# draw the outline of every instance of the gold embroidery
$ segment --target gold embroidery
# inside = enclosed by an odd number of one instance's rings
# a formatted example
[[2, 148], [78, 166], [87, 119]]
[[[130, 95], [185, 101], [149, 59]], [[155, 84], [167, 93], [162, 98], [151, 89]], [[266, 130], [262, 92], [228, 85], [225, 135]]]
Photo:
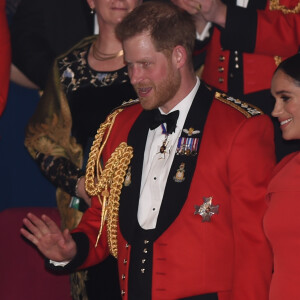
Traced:
[[282, 57], [280, 56], [274, 56], [274, 58], [276, 66], [277, 66], [281, 63], [282, 59]]
[[300, 12], [300, 2], [293, 8], [287, 8], [286, 6], [279, 4], [280, 0], [270, 0], [270, 5], [269, 7], [271, 11], [274, 10], [279, 10], [283, 12], [285, 14], [296, 14]]

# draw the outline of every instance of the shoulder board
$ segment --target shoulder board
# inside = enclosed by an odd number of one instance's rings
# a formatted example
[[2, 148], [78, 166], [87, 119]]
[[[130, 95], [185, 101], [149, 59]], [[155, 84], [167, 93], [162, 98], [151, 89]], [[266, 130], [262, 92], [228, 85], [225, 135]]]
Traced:
[[127, 101], [125, 101], [119, 106], [112, 110], [114, 111], [118, 109], [122, 109], [126, 107], [131, 106], [140, 102], [138, 98], [136, 99], [131, 99]]
[[124, 101], [121, 105], [121, 107], [125, 107], [130, 106], [134, 104], [136, 104], [140, 102], [138, 98], [136, 99], [131, 99], [127, 101]]
[[255, 106], [251, 104], [232, 97], [228, 96], [224, 93], [215, 92], [215, 98], [220, 101], [231, 106], [232, 107], [236, 109], [246, 116], [248, 118], [259, 115], [263, 115], [264, 114], [262, 110]]

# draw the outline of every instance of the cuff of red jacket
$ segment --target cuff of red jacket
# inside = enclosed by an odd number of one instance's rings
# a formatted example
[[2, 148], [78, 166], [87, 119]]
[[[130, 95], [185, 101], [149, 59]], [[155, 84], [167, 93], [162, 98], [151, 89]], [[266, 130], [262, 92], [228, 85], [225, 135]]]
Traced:
[[83, 264], [87, 257], [89, 252], [89, 240], [87, 236], [83, 233], [81, 232], [75, 232], [77, 233], [72, 233], [72, 237], [76, 244], [77, 248], [76, 256], [69, 262], [64, 265], [65, 266], [59, 265], [55, 265], [48, 259], [47, 258], [45, 264], [47, 269], [54, 273], [61, 274], [70, 273], [75, 271], [79, 269], [82, 264]]

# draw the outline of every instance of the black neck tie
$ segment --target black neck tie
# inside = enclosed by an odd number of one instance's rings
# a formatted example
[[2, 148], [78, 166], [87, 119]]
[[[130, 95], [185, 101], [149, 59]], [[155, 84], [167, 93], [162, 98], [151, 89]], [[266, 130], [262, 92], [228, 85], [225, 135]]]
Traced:
[[150, 124], [150, 129], [152, 130], [156, 128], [161, 125], [161, 124], [166, 123], [167, 127], [166, 128], [167, 133], [170, 134], [174, 132], [175, 132], [176, 124], [179, 115], [179, 111], [177, 110], [173, 112], [166, 115], [161, 114], [159, 110], [157, 108], [154, 112], [153, 120], [151, 126]]

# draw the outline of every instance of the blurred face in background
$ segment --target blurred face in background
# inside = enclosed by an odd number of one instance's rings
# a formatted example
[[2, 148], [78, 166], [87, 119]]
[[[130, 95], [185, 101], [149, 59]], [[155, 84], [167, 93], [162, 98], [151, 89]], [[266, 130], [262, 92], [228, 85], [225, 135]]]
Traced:
[[272, 81], [271, 88], [271, 92], [274, 97], [276, 101], [273, 112], [272, 111], [272, 116], [277, 118], [280, 123], [280, 127], [282, 131], [283, 138], [287, 140], [300, 139], [300, 82], [296, 81], [281, 70], [278, 70], [274, 75]]
[[100, 27], [102, 23], [107, 24], [111, 24], [109, 25], [115, 26], [122, 21], [122, 19], [138, 5], [143, 1], [140, 0], [86, 0], [91, 8], [91, 9], [95, 9]]

